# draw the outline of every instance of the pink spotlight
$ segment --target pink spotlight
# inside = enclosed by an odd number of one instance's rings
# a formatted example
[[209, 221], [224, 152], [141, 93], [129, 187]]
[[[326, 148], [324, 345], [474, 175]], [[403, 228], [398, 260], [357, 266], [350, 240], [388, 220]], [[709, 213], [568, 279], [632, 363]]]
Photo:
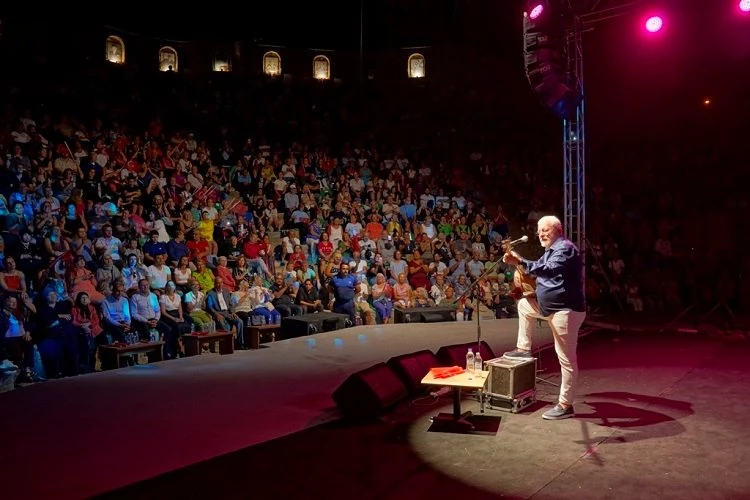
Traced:
[[663, 26], [663, 21], [661, 17], [657, 16], [653, 16], [648, 18], [645, 25], [646, 30], [651, 33], [655, 33], [661, 30]]
[[750, 0], [741, 0], [739, 3], [739, 8], [742, 12], [746, 13], [750, 12]]
[[532, 20], [536, 19], [542, 14], [544, 10], [544, 6], [542, 4], [538, 4], [534, 7], [533, 7], [529, 15]]

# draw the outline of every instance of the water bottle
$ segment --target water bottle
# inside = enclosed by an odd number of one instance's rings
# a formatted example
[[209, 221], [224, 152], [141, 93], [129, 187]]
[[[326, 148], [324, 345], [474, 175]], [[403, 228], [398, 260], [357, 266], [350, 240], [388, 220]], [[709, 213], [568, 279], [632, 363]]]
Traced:
[[467, 353], [466, 356], [466, 371], [470, 373], [474, 372], [475, 364], [475, 357], [472, 348], [469, 348]]
[[195, 323], [191, 323], [191, 335], [194, 335], [196, 332], [196, 328]]
[[362, 318], [360, 314], [356, 314], [355, 319], [355, 325], [357, 326], [361, 326], [363, 323]]
[[482, 359], [479, 349], [475, 355], [475, 372], [477, 373], [481, 373], [479, 372], [483, 371], [483, 366]]

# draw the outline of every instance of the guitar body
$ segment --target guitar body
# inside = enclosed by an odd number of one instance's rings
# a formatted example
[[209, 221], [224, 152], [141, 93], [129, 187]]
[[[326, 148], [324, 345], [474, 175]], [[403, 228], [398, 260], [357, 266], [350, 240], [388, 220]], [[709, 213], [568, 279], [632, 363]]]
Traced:
[[513, 278], [514, 290], [519, 290], [520, 294], [520, 298], [528, 298], [536, 296], [536, 278], [530, 275], [518, 266], [514, 274]]
[[[515, 300], [519, 300], [522, 298], [531, 298], [536, 297], [536, 278], [528, 274], [522, 266], [518, 265], [514, 273], [512, 290], [510, 294]], [[511, 253], [510, 239], [503, 242], [503, 248], [506, 253]]]

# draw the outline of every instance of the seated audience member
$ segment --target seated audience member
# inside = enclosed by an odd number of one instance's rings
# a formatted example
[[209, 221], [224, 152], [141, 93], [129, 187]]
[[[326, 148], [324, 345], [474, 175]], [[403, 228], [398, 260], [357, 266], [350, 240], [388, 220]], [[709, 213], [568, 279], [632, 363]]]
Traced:
[[234, 304], [232, 303], [231, 294], [224, 286], [222, 278], [216, 277], [214, 284], [214, 288], [208, 292], [206, 300], [207, 307], [207, 311], [211, 314], [219, 329], [227, 331], [234, 329], [236, 333], [237, 346], [241, 348], [245, 346], [244, 339], [244, 325], [242, 320], [234, 311]]
[[98, 347], [108, 344], [106, 335], [104, 335], [100, 317], [96, 307], [92, 304], [89, 295], [85, 292], [79, 292], [75, 299], [75, 304], [72, 310], [72, 319], [73, 325], [79, 329], [79, 339], [81, 359], [81, 365], [85, 367], [87, 371], [92, 372], [95, 368], [96, 354]]
[[286, 317], [303, 314], [303, 308], [294, 303], [296, 291], [293, 285], [285, 281], [283, 274], [277, 273], [274, 278], [274, 282], [271, 287], [271, 291], [273, 295], [273, 305], [278, 310], [282, 317]]
[[183, 296], [183, 301], [191, 320], [196, 326], [196, 330], [201, 332], [205, 331], [212, 320], [211, 317], [205, 309], [206, 296], [197, 280], [191, 278], [190, 285], [191, 290]]
[[295, 300], [297, 305], [303, 308], [304, 313], [311, 313], [323, 311], [323, 305], [318, 292], [315, 288], [312, 279], [305, 279], [302, 285], [297, 292], [296, 298]]
[[372, 305], [369, 304], [370, 292], [369, 287], [366, 282], [357, 280], [359, 284], [359, 288], [356, 292], [355, 301], [355, 309], [356, 315], [363, 319], [363, 323], [367, 325], [372, 325], [376, 323], [375, 318], [375, 311]]
[[37, 309], [37, 322], [34, 340], [38, 345], [46, 373], [49, 378], [77, 375], [79, 371], [79, 360], [80, 354], [77, 331], [72, 321], [70, 302], [59, 302], [57, 292], [49, 288], [45, 293], [45, 302]]
[[172, 330], [168, 325], [161, 321], [161, 310], [158, 299], [155, 293], [151, 292], [148, 279], [143, 278], [138, 284], [138, 292], [134, 294], [130, 297], [130, 309], [132, 325], [133, 329], [137, 332], [141, 341], [148, 341], [155, 336], [158, 341], [164, 336], [170, 335]]
[[392, 323], [393, 305], [393, 291], [391, 286], [387, 282], [384, 274], [378, 273], [376, 277], [376, 281], [371, 288], [371, 293], [374, 307], [382, 324]]
[[167, 337], [168, 343], [165, 347], [165, 352], [168, 357], [175, 358], [182, 352], [181, 336], [191, 332], [191, 323], [187, 319], [187, 315], [183, 312], [182, 299], [176, 292], [176, 284], [172, 281], [168, 281], [164, 288], [164, 292], [159, 297], [159, 304], [161, 312], [161, 321], [171, 329], [170, 333]]
[[404, 273], [400, 273], [397, 278], [397, 283], [393, 285], [393, 302], [395, 307], [403, 308], [413, 307], [413, 295], [411, 286], [406, 280], [406, 276]]
[[261, 276], [256, 276], [249, 292], [253, 305], [252, 315], [262, 316], [266, 324], [275, 324], [280, 323], [281, 313], [273, 306], [274, 295], [272, 290], [263, 286], [263, 281]]
[[426, 289], [422, 287], [415, 289], [414, 296], [414, 307], [435, 307], [435, 302], [430, 298]]
[[125, 341], [125, 335], [131, 333], [131, 323], [130, 306], [127, 298], [125, 294], [125, 286], [122, 280], [116, 280], [112, 287], [112, 293], [102, 302], [103, 322], [103, 327], [106, 333], [110, 335], [114, 341]]

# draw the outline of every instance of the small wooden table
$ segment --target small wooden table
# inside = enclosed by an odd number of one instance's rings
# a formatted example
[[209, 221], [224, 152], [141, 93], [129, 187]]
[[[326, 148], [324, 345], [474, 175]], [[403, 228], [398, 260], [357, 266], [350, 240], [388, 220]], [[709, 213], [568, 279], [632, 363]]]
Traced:
[[489, 371], [474, 372], [468, 372], [464, 372], [447, 378], [435, 378], [429, 371], [420, 383], [434, 386], [451, 387], [453, 390], [453, 414], [441, 413], [433, 418], [433, 422], [455, 428], [461, 431], [470, 430], [475, 426], [467, 419], [473, 415], [471, 411], [461, 413], [461, 388], [479, 390], [483, 389], [487, 381], [489, 375]]
[[230, 331], [216, 331], [215, 333], [187, 334], [182, 336], [186, 356], [193, 356], [201, 354], [201, 345], [209, 342], [218, 341], [220, 354], [230, 354], [234, 353], [234, 334]]
[[163, 361], [163, 350], [164, 342], [159, 341], [157, 342], [140, 342], [133, 344], [122, 346], [110, 345], [100, 346], [99, 349], [102, 366], [103, 369], [120, 368], [120, 357], [126, 354], [145, 352], [155, 352], [155, 361]]
[[246, 330], [249, 334], [249, 345], [250, 349], [260, 349], [260, 339], [261, 335], [270, 336], [271, 342], [275, 341], [276, 335], [280, 332], [281, 324], [265, 324], [263, 325], [255, 325], [245, 326]]

